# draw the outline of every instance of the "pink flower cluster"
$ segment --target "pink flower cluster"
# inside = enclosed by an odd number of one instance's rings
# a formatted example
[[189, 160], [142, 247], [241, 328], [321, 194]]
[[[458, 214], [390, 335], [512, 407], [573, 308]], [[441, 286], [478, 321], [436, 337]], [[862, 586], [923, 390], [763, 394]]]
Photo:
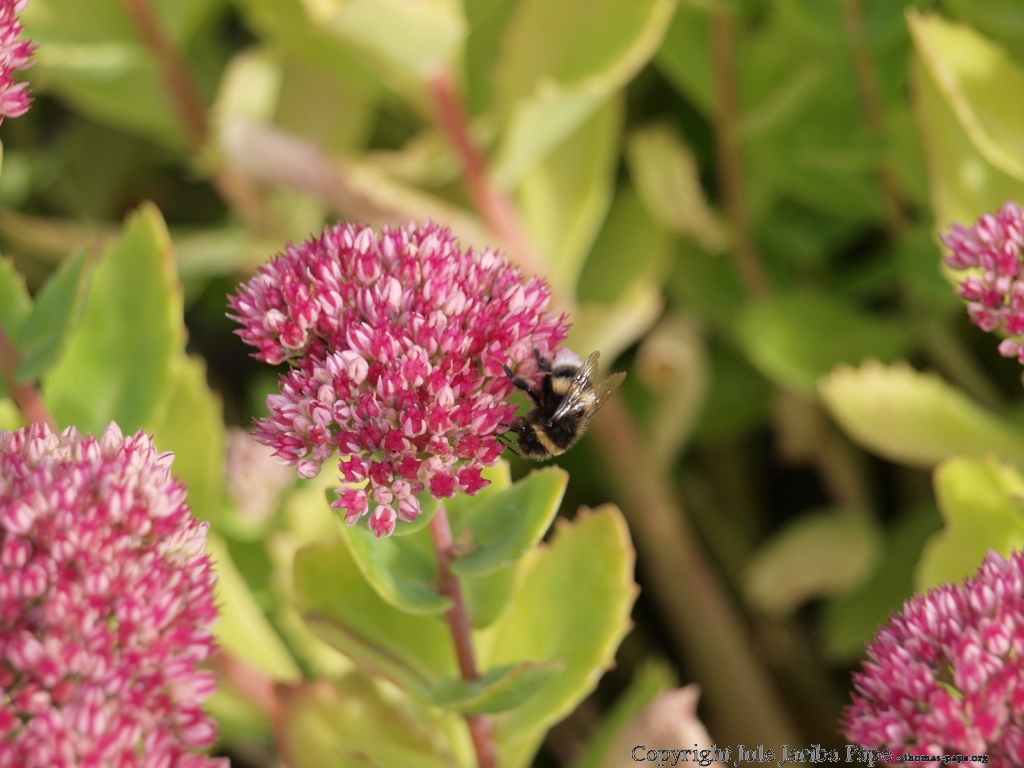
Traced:
[[19, 39], [23, 30], [17, 15], [28, 4], [28, 0], [0, 0], [0, 121], [5, 117], [17, 117], [25, 113], [29, 108], [31, 101], [25, 82], [16, 82], [13, 77], [14, 71], [28, 68], [31, 64], [29, 60], [36, 47], [32, 41]]
[[968, 312], [973, 322], [987, 332], [1000, 331], [1008, 336], [998, 347], [1004, 357], [1017, 357], [1024, 364], [1024, 263], [1021, 258], [1024, 247], [1024, 212], [1017, 203], [1008, 200], [996, 215], [985, 214], [969, 229], [956, 222], [941, 239], [953, 251], [945, 260], [955, 270], [971, 269], [977, 271], [961, 279], [958, 294], [968, 302]]
[[989, 755], [989, 764], [1002, 768], [1024, 765], [1024, 554], [1014, 553], [1009, 560], [991, 551], [975, 576], [958, 585], [945, 585], [908, 601], [900, 614], [894, 615], [870, 645], [863, 672], [854, 675], [855, 695], [844, 715], [846, 736], [868, 749], [891, 749], [895, 755]]
[[432, 223], [376, 233], [368, 227], [346, 224], [327, 229], [320, 238], [286, 249], [229, 299], [243, 339], [260, 351], [254, 356], [273, 365], [288, 360], [295, 366], [281, 377], [281, 394], [268, 397], [271, 416], [259, 423], [258, 439], [271, 446], [305, 478], [312, 478], [335, 452], [343, 457], [340, 468], [344, 486], [335, 505], [352, 525], [372, 508], [368, 524], [378, 536], [392, 534], [398, 517], [409, 522], [421, 513], [417, 495], [427, 489], [435, 498], [452, 497], [458, 490], [472, 495], [487, 484], [480, 469], [496, 462], [503, 448], [498, 439], [502, 423], [512, 421], [516, 409], [507, 402], [514, 388], [502, 367], [506, 363], [524, 377], [538, 375], [533, 349], [549, 356], [567, 335], [565, 318], [548, 311], [550, 292], [544, 280], [527, 280], [498, 253], [462, 251], [450, 231]]
[[72, 427], [57, 436], [39, 423], [14, 433], [0, 431], [0, 768], [227, 768], [227, 763], [198, 753], [216, 740], [215, 724], [200, 705], [215, 689], [214, 673], [196, 668], [214, 651], [211, 626], [216, 617], [213, 592], [215, 576], [204, 550], [207, 526], [189, 515], [183, 486], [171, 477], [172, 454], [158, 454], [145, 433], [125, 439], [113, 423], [100, 440], [78, 435]]

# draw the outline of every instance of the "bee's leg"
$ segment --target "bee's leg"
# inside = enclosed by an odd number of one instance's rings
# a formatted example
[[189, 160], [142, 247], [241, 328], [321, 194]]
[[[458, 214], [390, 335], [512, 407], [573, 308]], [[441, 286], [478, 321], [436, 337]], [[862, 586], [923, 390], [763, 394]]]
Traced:
[[537, 362], [540, 369], [545, 373], [552, 373], [552, 367], [549, 360], [541, 356], [538, 350], [534, 347], [533, 354]]
[[[516, 444], [509, 439], [506, 433], [502, 433], [496, 436], [500, 443], [506, 448], [512, 451], [513, 453], [521, 458], [522, 456], [517, 449]], [[519, 431], [511, 428], [507, 431]]]
[[531, 399], [535, 404], [540, 405], [540, 400], [539, 395], [531, 388], [530, 384], [523, 379], [515, 376], [514, 373], [509, 366], [505, 365], [503, 368], [511, 380], [514, 386], [524, 391]]

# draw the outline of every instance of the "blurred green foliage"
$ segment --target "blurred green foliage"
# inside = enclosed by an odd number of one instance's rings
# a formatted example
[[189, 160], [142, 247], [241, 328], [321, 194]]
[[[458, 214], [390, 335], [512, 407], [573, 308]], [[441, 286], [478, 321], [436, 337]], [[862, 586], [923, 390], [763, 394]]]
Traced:
[[[1019, 364], [998, 357], [995, 340], [970, 326], [942, 262], [937, 233], [1024, 196], [1024, 5], [1007, 0], [149, 0], [207, 112], [198, 145], [161, 60], [118, 0], [32, 0], [22, 16], [40, 51], [29, 75], [38, 100], [28, 115], [4, 122], [0, 209], [0, 320], [24, 353], [23, 378], [39, 380], [59, 423], [99, 433], [107, 422], [154, 431], [161, 450], [174, 450], [196, 514], [213, 525], [211, 548], [220, 562], [221, 642], [235, 656], [290, 688], [279, 733], [293, 746], [290, 765], [472, 765], [474, 752], [456, 711], [495, 711], [503, 765], [599, 764], [617, 729], [672, 678], [657, 659], [669, 658], [686, 681], [689, 662], [649, 597], [634, 603], [632, 544], [620, 513], [610, 505], [558, 525], [549, 545], [537, 547], [555, 516], [616, 497], [598, 452], [588, 439], [553, 467], [528, 476], [521, 460], [495, 470], [487, 493], [449, 505], [456, 536], [471, 535], [477, 548], [454, 562], [465, 583], [485, 677], [472, 687], [459, 683], [426, 530], [377, 542], [363, 529], [340, 530], [325, 498], [331, 477], [287, 489], [264, 521], [245, 520], [225, 478], [226, 423], [248, 425], [274, 383], [231, 333], [224, 295], [278, 249], [341, 216], [393, 223], [439, 216], [468, 244], [504, 244], [475, 204], [435, 96], [446, 72], [465, 102], [467, 134], [483, 150], [494, 189], [507, 194], [562, 305], [573, 306], [571, 347], [631, 373], [622, 392], [651, 446], [653, 461], [684, 501], [807, 743], [837, 744], [835, 722], [851, 668], [879, 623], [915, 591], [971, 573], [987, 550], [1024, 546], [1022, 397]], [[269, 724], [230, 687], [210, 704], [224, 726], [224, 750], [245, 766], [244, 746], [272, 740]], [[767, 296], [752, 296], [734, 260], [744, 233], [771, 286]], [[313, 166], [240, 141], [255, 128], [300, 147]], [[0, 396], [0, 426], [19, 423], [11, 402]], [[595, 692], [632, 620], [637, 626]], [[724, 16], [735, 26], [732, 48], [720, 36]], [[734, 152], [740, 187], [724, 165]], [[735, 87], [735, 112], [722, 107]]]

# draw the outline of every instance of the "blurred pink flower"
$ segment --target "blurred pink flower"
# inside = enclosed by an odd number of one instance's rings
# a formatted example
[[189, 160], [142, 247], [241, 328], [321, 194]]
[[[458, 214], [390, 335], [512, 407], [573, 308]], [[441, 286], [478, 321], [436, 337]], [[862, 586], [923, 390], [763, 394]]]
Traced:
[[113, 423], [100, 440], [81, 436], [71, 427], [58, 436], [45, 425], [36, 424], [15, 432], [0, 431], [0, 767], [226, 768], [228, 762], [199, 754], [216, 740], [215, 724], [200, 705], [215, 689], [214, 673], [196, 668], [214, 651], [211, 626], [217, 616], [213, 592], [215, 575], [204, 549], [207, 526], [189, 515], [183, 486], [171, 476], [172, 453], [158, 454], [146, 433], [125, 439]]
[[523, 280], [520, 272], [494, 251], [462, 251], [450, 231], [432, 223], [376, 233], [360, 225], [336, 225], [317, 239], [286, 249], [229, 299], [243, 339], [259, 350], [254, 356], [273, 365], [287, 360], [295, 367], [281, 376], [281, 394], [268, 397], [271, 416], [259, 422], [256, 437], [297, 468], [300, 476], [311, 479], [335, 452], [342, 456], [340, 498], [334, 503], [351, 525], [370, 511], [369, 526], [379, 536], [392, 534], [398, 517], [410, 521], [421, 513], [417, 495], [427, 489], [436, 498], [449, 497], [460, 491], [473, 495], [487, 484], [480, 471], [499, 460], [501, 423], [512, 421], [516, 408], [507, 402], [514, 388], [501, 366], [508, 364], [526, 379], [538, 373], [533, 350], [549, 356], [567, 335], [566, 318], [548, 311], [550, 291], [543, 279]]
[[945, 260], [955, 270], [974, 270], [960, 280], [958, 294], [968, 302], [968, 311], [972, 321], [987, 332], [998, 331], [1008, 336], [998, 347], [1004, 357], [1017, 357], [1024, 364], [1024, 264], [1021, 257], [1024, 246], [1024, 212], [1017, 203], [1008, 200], [996, 215], [985, 214], [970, 228], [955, 222], [942, 239], [952, 252]]
[[0, 0], [0, 123], [4, 117], [18, 117], [28, 110], [32, 100], [28, 92], [28, 84], [24, 82], [16, 82], [13, 77], [14, 71], [25, 69], [31, 66], [30, 58], [37, 46], [31, 41], [20, 39], [23, 29], [17, 15], [28, 4], [28, 0]]
[[264, 522], [277, 508], [282, 493], [295, 479], [295, 473], [278, 459], [274, 458], [272, 449], [259, 443], [247, 431], [234, 426], [229, 433], [226, 463], [227, 490], [240, 517], [247, 522], [257, 524]]
[[945, 585], [909, 600], [900, 614], [894, 614], [868, 647], [863, 671], [854, 675], [855, 694], [843, 717], [846, 737], [867, 749], [891, 749], [894, 755], [989, 755], [989, 764], [1003, 768], [1024, 765], [1024, 554], [1014, 553], [1009, 560], [991, 551], [975, 576], [958, 585]]

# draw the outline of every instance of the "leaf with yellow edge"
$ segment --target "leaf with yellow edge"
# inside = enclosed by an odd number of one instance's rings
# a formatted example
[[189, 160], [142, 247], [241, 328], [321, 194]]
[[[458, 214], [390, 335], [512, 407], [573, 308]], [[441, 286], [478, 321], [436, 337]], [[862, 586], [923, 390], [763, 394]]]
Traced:
[[981, 457], [992, 454], [1024, 464], [1024, 437], [1006, 426], [1005, 421], [973, 402], [963, 393], [933, 373], [918, 372], [905, 363], [884, 366], [876, 361], [867, 361], [859, 368], [840, 366], [820, 381], [819, 392], [826, 407], [846, 433], [860, 445], [891, 460], [915, 466], [930, 467], [953, 455], [967, 455]]
[[990, 459], [982, 461], [958, 456], [936, 467], [933, 478], [937, 503], [946, 525], [943, 530], [933, 535], [926, 544], [917, 568], [915, 579], [917, 590], [921, 592], [943, 583], [957, 582], [975, 572], [989, 550], [994, 550], [1005, 556], [1024, 547], [1024, 477], [1015, 469]]

